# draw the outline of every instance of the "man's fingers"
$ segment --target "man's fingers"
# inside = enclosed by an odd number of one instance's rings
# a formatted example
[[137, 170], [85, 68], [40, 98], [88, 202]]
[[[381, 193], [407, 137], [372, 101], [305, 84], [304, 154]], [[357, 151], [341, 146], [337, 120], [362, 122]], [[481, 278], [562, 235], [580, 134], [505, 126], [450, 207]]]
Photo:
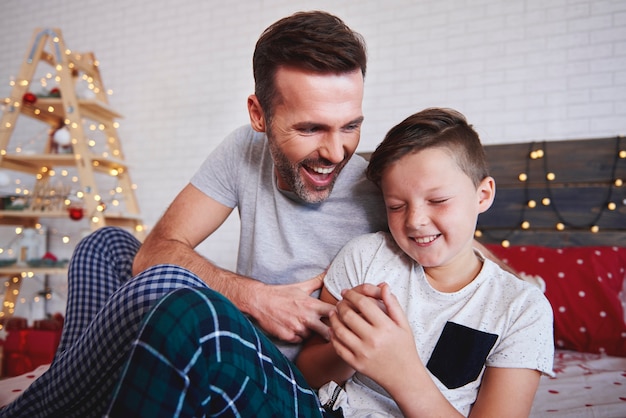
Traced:
[[326, 274], [326, 270], [318, 275], [312, 278], [299, 283], [298, 282], [298, 286], [304, 290], [308, 295], [322, 288], [324, 278]]

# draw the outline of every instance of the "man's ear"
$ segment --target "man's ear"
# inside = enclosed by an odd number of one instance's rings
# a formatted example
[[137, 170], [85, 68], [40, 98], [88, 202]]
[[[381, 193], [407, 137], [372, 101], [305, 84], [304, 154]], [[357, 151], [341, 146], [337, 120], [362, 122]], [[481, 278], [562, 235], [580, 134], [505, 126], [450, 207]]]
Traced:
[[253, 94], [248, 97], [247, 104], [250, 120], [251, 125], [254, 130], [258, 132], [265, 132], [266, 128], [266, 123], [264, 113], [256, 95]]
[[482, 180], [478, 187], [477, 191], [479, 199], [479, 207], [480, 213], [487, 211], [491, 206], [495, 198], [496, 188], [495, 181], [493, 177], [489, 176]]

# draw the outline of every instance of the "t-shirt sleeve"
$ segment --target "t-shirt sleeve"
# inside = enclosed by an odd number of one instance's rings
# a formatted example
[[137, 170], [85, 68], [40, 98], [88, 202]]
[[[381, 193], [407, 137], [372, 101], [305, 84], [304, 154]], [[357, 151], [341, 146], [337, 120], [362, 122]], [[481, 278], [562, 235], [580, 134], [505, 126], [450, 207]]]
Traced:
[[384, 238], [383, 233], [372, 233], [359, 236], [349, 241], [339, 252], [331, 264], [324, 279], [324, 285], [333, 297], [340, 300], [342, 290], [354, 287], [367, 281], [367, 272], [368, 268], [372, 263], [378, 250], [384, 243]]
[[210, 197], [222, 204], [232, 208], [236, 207], [238, 202], [237, 188], [239, 171], [243, 165], [243, 158], [247, 152], [243, 149], [246, 145], [245, 136], [245, 128], [239, 128], [230, 134], [211, 152], [190, 180], [191, 184]]
[[516, 312], [511, 312], [512, 316], [516, 318], [511, 325], [509, 330], [492, 354], [486, 361], [486, 366], [535, 369], [549, 376], [554, 376], [552, 368], [554, 355], [553, 324], [553, 313], [550, 304], [538, 288], [534, 288], [524, 293], [524, 297], [520, 298], [515, 305]]

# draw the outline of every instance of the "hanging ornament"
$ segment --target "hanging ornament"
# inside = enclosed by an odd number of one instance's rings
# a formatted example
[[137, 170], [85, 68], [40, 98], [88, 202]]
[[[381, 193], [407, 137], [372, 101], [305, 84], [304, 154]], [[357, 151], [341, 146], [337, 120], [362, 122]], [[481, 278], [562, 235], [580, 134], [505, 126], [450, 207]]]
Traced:
[[68, 208], [68, 212], [70, 219], [77, 221], [82, 219], [84, 216], [84, 209], [81, 207], [76, 206], [72, 206]]
[[22, 100], [23, 100], [24, 103], [29, 104], [34, 104], [37, 100], [37, 96], [34, 94], [30, 92], [26, 92], [23, 96]]
[[71, 136], [69, 130], [65, 128], [61, 128], [61, 129], [56, 130], [54, 134], [53, 135], [54, 142], [58, 145], [64, 147], [70, 145], [71, 141]]

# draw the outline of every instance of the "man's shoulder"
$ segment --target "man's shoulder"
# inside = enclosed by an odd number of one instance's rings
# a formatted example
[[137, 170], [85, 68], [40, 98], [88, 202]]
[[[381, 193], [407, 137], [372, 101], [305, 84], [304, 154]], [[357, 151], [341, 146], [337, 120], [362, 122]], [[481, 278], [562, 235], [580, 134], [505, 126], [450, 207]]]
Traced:
[[243, 125], [235, 129], [226, 137], [224, 142], [233, 144], [238, 147], [249, 147], [264, 146], [266, 141], [266, 137], [264, 133], [258, 132], [253, 129], [248, 123], [247, 125]]

